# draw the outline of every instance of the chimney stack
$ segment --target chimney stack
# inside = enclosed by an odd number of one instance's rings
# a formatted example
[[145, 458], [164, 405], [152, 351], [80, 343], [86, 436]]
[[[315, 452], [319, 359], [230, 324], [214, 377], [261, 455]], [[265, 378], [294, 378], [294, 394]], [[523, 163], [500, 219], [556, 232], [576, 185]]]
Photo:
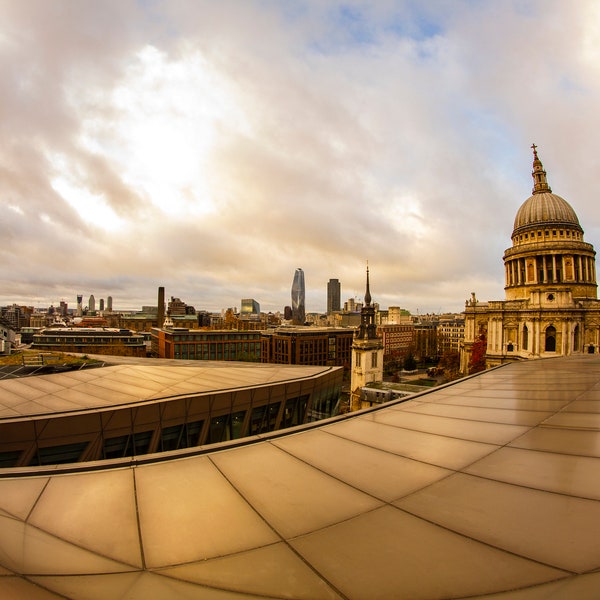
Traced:
[[162, 286], [158, 288], [158, 294], [157, 327], [162, 328], [164, 323], [165, 313], [165, 290]]

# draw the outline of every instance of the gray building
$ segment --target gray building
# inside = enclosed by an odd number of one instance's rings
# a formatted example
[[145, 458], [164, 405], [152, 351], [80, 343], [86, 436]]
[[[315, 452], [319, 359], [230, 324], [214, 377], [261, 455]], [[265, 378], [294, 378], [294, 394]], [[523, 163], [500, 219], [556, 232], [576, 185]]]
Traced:
[[341, 310], [341, 285], [338, 279], [330, 279], [327, 285], [327, 314], [331, 314], [332, 312], [336, 312]]

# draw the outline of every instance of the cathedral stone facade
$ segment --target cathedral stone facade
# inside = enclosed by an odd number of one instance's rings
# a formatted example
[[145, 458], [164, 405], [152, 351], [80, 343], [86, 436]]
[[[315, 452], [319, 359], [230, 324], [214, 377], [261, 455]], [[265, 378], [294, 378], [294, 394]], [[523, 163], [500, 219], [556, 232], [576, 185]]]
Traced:
[[473, 293], [465, 308], [465, 337], [461, 355], [461, 372], [469, 373], [475, 343], [486, 340], [485, 363], [487, 367], [518, 360], [584, 353], [599, 353], [600, 303], [597, 298], [597, 289], [594, 247], [584, 241], [583, 230], [575, 212], [568, 202], [552, 192], [535, 145], [533, 145], [533, 193], [522, 205], [516, 214], [512, 236], [512, 246], [504, 252], [505, 280], [505, 301], [480, 302]]

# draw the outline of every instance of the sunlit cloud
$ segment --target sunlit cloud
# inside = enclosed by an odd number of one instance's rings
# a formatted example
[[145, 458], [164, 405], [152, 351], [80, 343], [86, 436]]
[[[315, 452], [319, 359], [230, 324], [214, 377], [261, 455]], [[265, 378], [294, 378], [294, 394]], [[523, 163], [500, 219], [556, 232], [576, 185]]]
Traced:
[[340, 278], [344, 297], [364, 294], [364, 266], [369, 259], [374, 299], [414, 311], [460, 310], [473, 290], [482, 299], [503, 299], [503, 250], [508, 247], [515, 212], [531, 191], [531, 142], [536, 142], [553, 188], [574, 206], [590, 243], [600, 245], [600, 207], [593, 194], [600, 167], [595, 136], [599, 124], [598, 50], [600, 46], [600, 14], [593, 0], [568, 5], [557, 0], [535, 0], [525, 3], [473, 2], [282, 3], [209, 1], [76, 3], [40, 0], [0, 2], [3, 10], [0, 62], [0, 201], [5, 217], [1, 222], [0, 303], [54, 301], [77, 294], [113, 295], [117, 309], [154, 303], [157, 286], [193, 305], [210, 310], [239, 305], [241, 297], [255, 297], [265, 310], [281, 310], [289, 301], [294, 268], [304, 268], [310, 311], [324, 310], [327, 279]]

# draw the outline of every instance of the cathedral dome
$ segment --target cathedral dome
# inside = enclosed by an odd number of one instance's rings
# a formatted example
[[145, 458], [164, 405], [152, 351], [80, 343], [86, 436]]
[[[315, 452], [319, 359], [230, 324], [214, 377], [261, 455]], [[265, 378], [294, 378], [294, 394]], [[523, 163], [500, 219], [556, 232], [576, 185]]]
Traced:
[[543, 192], [539, 193], [535, 193], [524, 202], [517, 212], [514, 223], [514, 231], [513, 235], [531, 227], [536, 227], [548, 225], [554, 227], [563, 227], [574, 228], [581, 230], [577, 215], [569, 203], [561, 197], [550, 192]]
[[546, 175], [534, 144], [534, 158], [532, 175], [534, 180], [533, 194], [520, 207], [516, 215], [514, 223], [513, 237], [527, 229], [543, 227], [562, 227], [583, 232], [576, 213], [569, 203], [561, 197], [553, 193], [547, 182]]

